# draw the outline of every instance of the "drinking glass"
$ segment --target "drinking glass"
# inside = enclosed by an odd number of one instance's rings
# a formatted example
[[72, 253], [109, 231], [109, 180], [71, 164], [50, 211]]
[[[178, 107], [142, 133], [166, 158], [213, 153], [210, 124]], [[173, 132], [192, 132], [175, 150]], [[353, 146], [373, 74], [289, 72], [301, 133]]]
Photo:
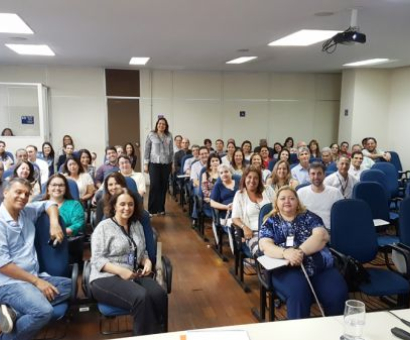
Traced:
[[365, 305], [363, 302], [356, 300], [347, 300], [345, 304], [344, 317], [344, 334], [339, 338], [342, 340], [357, 340], [362, 339], [363, 330], [365, 323]]

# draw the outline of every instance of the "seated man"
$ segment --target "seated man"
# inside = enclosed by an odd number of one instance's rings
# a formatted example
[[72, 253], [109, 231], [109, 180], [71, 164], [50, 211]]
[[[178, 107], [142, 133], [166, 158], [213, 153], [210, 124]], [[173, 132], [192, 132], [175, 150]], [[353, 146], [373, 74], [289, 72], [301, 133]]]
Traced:
[[52, 241], [62, 242], [64, 236], [58, 221], [58, 210], [57, 205], [48, 201], [37, 202], [27, 205], [31, 188], [30, 184], [27, 180], [20, 178], [14, 178], [7, 183], [4, 192], [4, 200], [0, 208], [0, 326], [3, 333], [1, 339], [33, 339], [36, 335], [51, 319], [53, 312], [52, 306], [68, 299], [71, 291], [71, 279], [63, 277], [52, 277], [45, 273], [39, 274], [39, 264], [34, 246], [35, 228], [34, 224], [42, 212], [46, 211], [50, 218], [50, 237]]
[[6, 170], [10, 168], [14, 163], [14, 161], [9, 152], [6, 151], [6, 144], [5, 142], [0, 140], [0, 163], [1, 161], [4, 166], [5, 171]]
[[325, 177], [325, 166], [321, 163], [315, 162], [309, 165], [309, 174], [311, 185], [298, 190], [298, 195], [303, 205], [305, 205], [307, 209], [322, 218], [325, 228], [330, 229], [331, 228], [330, 219], [331, 208], [336, 201], [343, 199], [343, 197], [339, 189], [330, 186], [326, 186], [323, 184]]
[[357, 181], [360, 181], [360, 177], [361, 173], [365, 170], [364, 166], [362, 165], [364, 157], [362, 152], [360, 151], [355, 151], [352, 153], [351, 160], [351, 165], [349, 170], [349, 174], [353, 176]]
[[116, 149], [112, 146], [108, 146], [105, 150], [106, 158], [107, 159], [106, 163], [100, 166], [97, 170], [95, 179], [97, 188], [99, 188], [108, 174], [114, 171], [118, 171], [119, 170], [118, 165], [118, 154]]
[[364, 155], [362, 151], [362, 147], [358, 144], [354, 144], [352, 147], [352, 154], [357, 151], [359, 151], [362, 153], [363, 157], [363, 161], [361, 165], [362, 168], [363, 166], [363, 170], [369, 169], [373, 166], [375, 162], [370, 158]]
[[37, 154], [38, 150], [36, 146], [32, 145], [28, 145], [26, 148], [28, 159], [33, 165], [36, 164], [40, 171], [40, 183], [42, 184], [46, 183], [49, 177], [49, 170], [47, 162], [39, 158], [37, 158]]
[[352, 198], [352, 193], [354, 185], [358, 182], [353, 176], [348, 173], [350, 166], [350, 159], [349, 157], [341, 155], [337, 162], [337, 167], [338, 171], [332, 174], [325, 178], [324, 183], [326, 185], [338, 188], [341, 192], [344, 198]]
[[368, 137], [366, 143], [366, 147], [363, 151], [363, 155], [366, 156], [370, 158], [374, 161], [383, 161], [390, 162], [391, 158], [391, 157], [390, 153], [377, 148], [377, 142], [375, 138], [373, 137]]
[[57, 163], [57, 170], [60, 171], [60, 169], [64, 164], [66, 162], [67, 158], [73, 157], [74, 151], [74, 145], [70, 143], [68, 144], [66, 144], [63, 148], [64, 151], [62, 155], [59, 156]]
[[199, 145], [194, 144], [191, 150], [193, 157], [186, 159], [184, 164], [183, 166], [183, 170], [184, 174], [189, 175], [190, 175], [191, 171], [191, 166], [196, 162], [199, 160]]
[[224, 141], [221, 139], [217, 139], [215, 143], [216, 148], [215, 152], [222, 158], [224, 155], [225, 157], [224, 145]]
[[328, 147], [323, 147], [321, 151], [321, 156], [322, 162], [324, 165], [326, 170], [332, 163], [333, 165], [333, 161], [331, 149]]
[[309, 182], [310, 181], [308, 171], [310, 155], [310, 150], [306, 147], [301, 147], [299, 148], [298, 149], [298, 156], [299, 164], [293, 168], [291, 169], [292, 177], [295, 179], [300, 183], [298, 184], [304, 184]]
[[201, 170], [205, 167], [206, 167], [209, 155], [209, 153], [208, 149], [204, 146], [203, 146], [199, 148], [199, 161], [194, 163], [191, 168], [190, 177], [190, 181], [191, 179], [194, 188], [198, 188], [199, 187], [200, 177]]

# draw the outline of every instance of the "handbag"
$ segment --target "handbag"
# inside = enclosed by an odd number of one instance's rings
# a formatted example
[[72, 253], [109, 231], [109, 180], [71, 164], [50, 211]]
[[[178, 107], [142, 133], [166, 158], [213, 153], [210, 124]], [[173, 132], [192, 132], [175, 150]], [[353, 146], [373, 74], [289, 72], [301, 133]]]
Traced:
[[341, 272], [345, 279], [348, 286], [349, 291], [352, 292], [359, 290], [360, 285], [364, 283], [370, 283], [370, 275], [359, 261], [350, 256], [346, 256]]

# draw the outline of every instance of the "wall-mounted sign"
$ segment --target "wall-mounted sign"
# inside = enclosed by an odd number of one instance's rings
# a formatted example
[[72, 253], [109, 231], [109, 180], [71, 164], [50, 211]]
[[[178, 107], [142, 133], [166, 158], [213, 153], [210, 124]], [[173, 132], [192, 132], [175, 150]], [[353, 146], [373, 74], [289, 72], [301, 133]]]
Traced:
[[34, 116], [21, 116], [21, 123], [23, 124], [34, 125]]
[[239, 113], [239, 117], [245, 117], [246, 115], [246, 111], [240, 111]]

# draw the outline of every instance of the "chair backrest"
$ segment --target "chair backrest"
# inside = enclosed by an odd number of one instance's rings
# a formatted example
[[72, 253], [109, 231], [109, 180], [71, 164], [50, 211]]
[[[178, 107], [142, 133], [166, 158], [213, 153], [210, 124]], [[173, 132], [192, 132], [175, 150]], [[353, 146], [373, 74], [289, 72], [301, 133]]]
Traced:
[[410, 247], [410, 197], [406, 197], [405, 199], [401, 201], [400, 208], [399, 216], [400, 236], [400, 241]]
[[[70, 277], [69, 261], [68, 242], [67, 237], [65, 237], [62, 243], [57, 245], [55, 248], [48, 244], [50, 237], [50, 223], [48, 215], [46, 213], [42, 213], [35, 224], [36, 229], [35, 232], [35, 246], [38, 258], [40, 269], [39, 273], [46, 272], [53, 276], [57, 276]], [[65, 228], [60, 217], [60, 224], [63, 229], [64, 234], [65, 232]]]
[[4, 171], [2, 178], [5, 179], [9, 177], [13, 174], [14, 168], [15, 167], [13, 167], [9, 169]]
[[259, 214], [258, 222], [259, 230], [261, 226], [262, 225], [266, 215], [267, 215], [272, 211], [273, 207], [272, 203], [268, 203], [261, 207]]
[[295, 190], [297, 191], [302, 188], [308, 186], [312, 184], [309, 182], [301, 184], [300, 184], [296, 186]]
[[390, 163], [394, 165], [397, 171], [397, 176], [400, 177], [399, 171], [403, 171], [403, 170], [400, 158], [397, 152], [393, 151], [389, 151], [390, 155], [391, 153], [391, 158]]
[[391, 163], [387, 162], [376, 162], [372, 167], [372, 169], [377, 169], [383, 172], [386, 176], [387, 183], [387, 187], [391, 195], [391, 197], [397, 196], [399, 187], [399, 185], [396, 168]]
[[353, 191], [352, 198], [362, 200], [366, 202], [369, 206], [372, 212], [373, 219], [382, 219], [389, 222], [389, 203], [384, 189], [379, 182], [368, 182], [359, 182], [354, 185]]
[[143, 228], [146, 246], [146, 249], [148, 253], [148, 255], [154, 267], [156, 263], [157, 259], [157, 245], [156, 238], [154, 238], [154, 234], [153, 229], [150, 223], [150, 218], [149, 213], [145, 210], [144, 209], [140, 222], [142, 224]]
[[68, 184], [71, 195], [75, 201], [80, 199], [79, 190], [77, 183], [73, 180], [71, 179], [67, 179]]
[[337, 170], [337, 166], [336, 162], [333, 162], [329, 164], [326, 169], [326, 173], [327, 171], [332, 172], [336, 172]]
[[369, 182], [369, 181], [373, 182], [377, 182], [382, 185], [385, 191], [386, 196], [389, 200], [391, 197], [390, 193], [388, 189], [388, 188], [386, 175], [380, 170], [376, 169], [369, 169], [363, 171], [360, 176], [360, 181], [363, 182]]
[[276, 164], [277, 160], [278, 159], [273, 159], [269, 162], [268, 166], [268, 170], [272, 172], [273, 169], [275, 164]]
[[320, 162], [321, 164], [322, 160], [321, 158], [312, 157], [309, 159], [309, 163]]
[[136, 182], [130, 177], [125, 177], [126, 185], [129, 190], [135, 194], [139, 193], [138, 192], [138, 190]]
[[298, 164], [299, 162], [298, 157], [297, 159], [297, 155], [296, 153], [292, 153], [290, 154], [289, 163], [292, 164]]
[[373, 260], [377, 254], [378, 248], [376, 229], [373, 223], [371, 210], [367, 203], [362, 200], [352, 199], [340, 200], [334, 203], [331, 210], [331, 247], [344, 254], [351, 256], [360, 262], [364, 263]]
[[183, 174], [184, 173], [183, 171], [184, 165], [187, 159], [191, 158], [194, 156], [191, 154], [186, 154], [186, 155], [182, 157], [181, 162], [180, 171], [179, 169], [179, 174]]
[[201, 170], [199, 174], [199, 182], [198, 193], [200, 197], [203, 197], [202, 186], [202, 180], [203, 174], [207, 171], [206, 166], [204, 166]]
[[5, 151], [5, 154], [13, 160], [14, 163], [15, 159], [13, 153], [8, 151]]

